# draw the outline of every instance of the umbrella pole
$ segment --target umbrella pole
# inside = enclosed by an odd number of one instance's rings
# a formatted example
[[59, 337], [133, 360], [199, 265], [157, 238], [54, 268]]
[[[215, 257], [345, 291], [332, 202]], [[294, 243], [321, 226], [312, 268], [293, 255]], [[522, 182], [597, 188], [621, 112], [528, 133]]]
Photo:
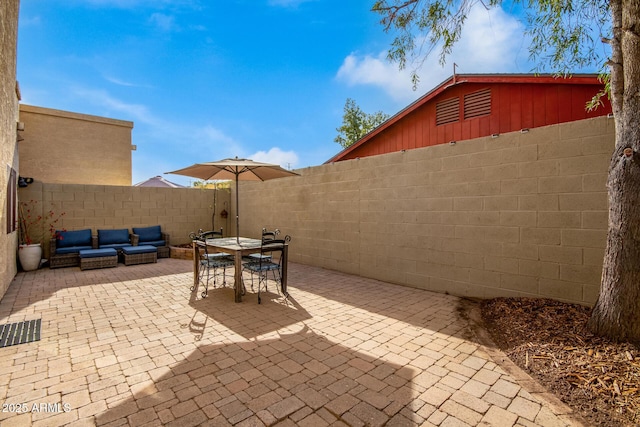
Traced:
[[237, 172], [236, 174], [236, 231], [237, 243], [239, 244], [239, 201], [238, 182], [239, 184], [238, 178], [239, 174]]
[[215, 225], [215, 220], [217, 205], [217, 183], [214, 182], [214, 194], [213, 207], [212, 222], [212, 226], [211, 230], [214, 231], [216, 230]]

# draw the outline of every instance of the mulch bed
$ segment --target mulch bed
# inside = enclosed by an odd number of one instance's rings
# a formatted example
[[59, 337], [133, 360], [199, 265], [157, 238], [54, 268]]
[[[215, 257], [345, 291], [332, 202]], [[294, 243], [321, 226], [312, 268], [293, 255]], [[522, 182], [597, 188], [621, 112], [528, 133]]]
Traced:
[[481, 306], [482, 318], [489, 333], [496, 344], [512, 361], [580, 415], [591, 426], [636, 426], [640, 424], [640, 348], [628, 343], [618, 343], [594, 335], [585, 328], [591, 309], [579, 305], [569, 304], [547, 299], [515, 298], [499, 298], [482, 301]]

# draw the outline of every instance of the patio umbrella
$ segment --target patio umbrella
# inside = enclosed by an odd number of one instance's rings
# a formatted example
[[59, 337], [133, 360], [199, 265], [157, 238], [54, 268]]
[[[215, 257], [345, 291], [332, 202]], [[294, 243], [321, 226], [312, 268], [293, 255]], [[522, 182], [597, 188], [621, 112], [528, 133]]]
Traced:
[[176, 174], [193, 177], [204, 180], [235, 180], [236, 184], [236, 236], [239, 243], [239, 208], [238, 185], [238, 180], [255, 181], [264, 181], [279, 178], [300, 175], [295, 172], [284, 169], [278, 165], [258, 162], [248, 159], [241, 159], [237, 157], [212, 162], [200, 163], [194, 164], [185, 168], [166, 173]]

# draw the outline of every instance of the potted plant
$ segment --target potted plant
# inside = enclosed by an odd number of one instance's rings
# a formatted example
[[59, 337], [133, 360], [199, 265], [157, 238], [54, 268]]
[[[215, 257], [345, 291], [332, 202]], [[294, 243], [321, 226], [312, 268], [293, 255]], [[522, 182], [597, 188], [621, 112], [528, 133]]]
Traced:
[[42, 208], [38, 206], [38, 201], [34, 200], [19, 203], [19, 230], [20, 242], [18, 256], [23, 270], [28, 271], [36, 270], [40, 265], [42, 257], [42, 240], [46, 238], [51, 238], [57, 235], [56, 227], [61, 218], [65, 213], [56, 214], [52, 208], [44, 213]]

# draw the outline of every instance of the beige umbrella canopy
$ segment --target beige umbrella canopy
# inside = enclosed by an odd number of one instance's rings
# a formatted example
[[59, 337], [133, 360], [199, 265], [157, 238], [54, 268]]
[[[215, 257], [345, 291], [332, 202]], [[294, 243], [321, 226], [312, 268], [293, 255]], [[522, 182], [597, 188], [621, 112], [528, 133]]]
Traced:
[[278, 165], [258, 162], [248, 159], [241, 159], [237, 157], [212, 162], [200, 163], [194, 164], [188, 167], [167, 173], [176, 174], [197, 178], [203, 180], [236, 180], [236, 235], [239, 240], [239, 231], [238, 180], [255, 181], [264, 181], [273, 179], [300, 175], [295, 172], [284, 169]]

